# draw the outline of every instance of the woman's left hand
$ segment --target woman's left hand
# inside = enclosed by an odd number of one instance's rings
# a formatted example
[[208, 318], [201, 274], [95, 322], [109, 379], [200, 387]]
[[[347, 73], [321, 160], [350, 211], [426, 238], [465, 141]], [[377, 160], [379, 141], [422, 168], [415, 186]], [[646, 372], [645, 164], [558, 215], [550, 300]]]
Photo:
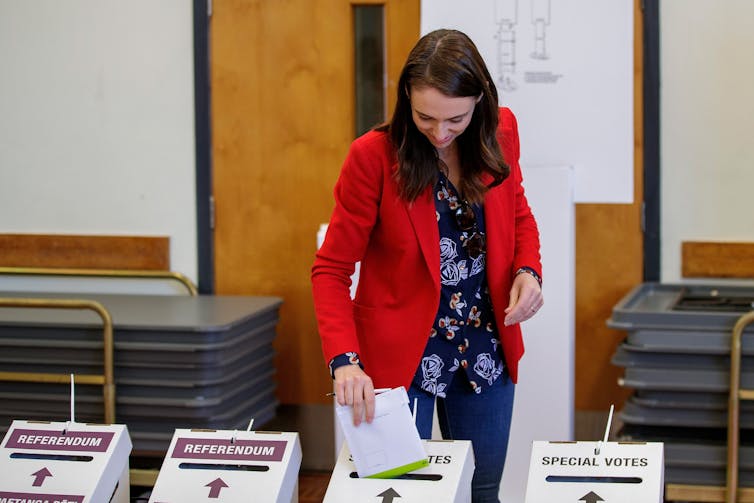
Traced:
[[511, 288], [509, 305], [505, 310], [506, 316], [504, 322], [505, 326], [511, 325], [525, 321], [534, 316], [544, 303], [541, 288], [538, 282], [531, 274], [525, 273], [516, 274]]

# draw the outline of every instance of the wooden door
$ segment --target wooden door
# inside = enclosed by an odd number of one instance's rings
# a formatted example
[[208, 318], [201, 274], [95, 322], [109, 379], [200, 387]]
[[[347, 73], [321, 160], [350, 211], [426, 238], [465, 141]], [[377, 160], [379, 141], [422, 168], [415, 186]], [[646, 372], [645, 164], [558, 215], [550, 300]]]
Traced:
[[316, 236], [319, 225], [328, 221], [333, 204], [332, 190], [349, 145], [355, 136], [354, 9], [365, 4], [384, 7], [387, 110], [392, 110], [398, 73], [419, 34], [419, 0], [344, 0], [214, 0], [210, 31], [213, 176], [215, 207], [215, 290], [217, 294], [275, 295], [284, 299], [275, 345], [278, 388], [277, 395], [282, 403], [324, 403], [331, 384], [320, 349], [311, 296], [310, 271], [316, 248]]

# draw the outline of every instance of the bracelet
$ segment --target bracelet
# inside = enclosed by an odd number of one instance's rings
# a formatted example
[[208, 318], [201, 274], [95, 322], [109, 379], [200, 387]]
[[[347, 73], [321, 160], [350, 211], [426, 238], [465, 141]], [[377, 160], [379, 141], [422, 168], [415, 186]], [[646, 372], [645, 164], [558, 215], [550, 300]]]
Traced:
[[515, 276], [516, 276], [522, 273], [527, 273], [534, 277], [538, 283], [541, 289], [542, 285], [542, 279], [536, 271], [532, 268], [525, 266], [520, 268], [515, 272]]

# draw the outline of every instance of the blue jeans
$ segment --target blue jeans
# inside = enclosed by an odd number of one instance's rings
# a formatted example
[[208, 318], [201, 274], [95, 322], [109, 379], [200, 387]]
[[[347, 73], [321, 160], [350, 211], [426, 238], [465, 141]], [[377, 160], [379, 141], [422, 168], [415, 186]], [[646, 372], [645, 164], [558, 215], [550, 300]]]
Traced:
[[[443, 439], [462, 440], [471, 440], [475, 459], [475, 470], [472, 482], [472, 503], [500, 503], [498, 498], [508, 443], [514, 397], [514, 385], [505, 371], [490, 388], [486, 388], [482, 394], [477, 395], [471, 388], [464, 373], [457, 372], [447, 390], [445, 398], [437, 398], [437, 415]], [[435, 397], [413, 385], [408, 392], [410, 402], [409, 406], [413, 410], [415, 397], [418, 399], [416, 423], [421, 439], [431, 439]]]

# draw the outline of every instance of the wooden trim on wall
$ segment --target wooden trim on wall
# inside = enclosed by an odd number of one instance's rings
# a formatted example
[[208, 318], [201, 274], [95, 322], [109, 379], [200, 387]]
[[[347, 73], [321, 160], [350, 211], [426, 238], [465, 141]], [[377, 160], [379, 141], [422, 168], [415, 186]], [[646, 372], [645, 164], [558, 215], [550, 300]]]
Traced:
[[0, 234], [0, 266], [91, 269], [148, 270], [170, 270], [169, 237], [133, 236], [94, 236], [72, 235], [9, 234]]
[[754, 243], [730, 242], [682, 242], [682, 277], [687, 278], [697, 277], [702, 278], [754, 278]]

